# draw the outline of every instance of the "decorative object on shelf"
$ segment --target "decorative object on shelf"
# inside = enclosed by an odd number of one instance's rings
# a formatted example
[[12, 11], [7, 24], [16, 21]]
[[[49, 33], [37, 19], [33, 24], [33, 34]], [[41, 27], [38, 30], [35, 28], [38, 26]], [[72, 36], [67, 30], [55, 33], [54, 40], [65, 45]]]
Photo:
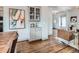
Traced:
[[18, 29], [19, 28], [20, 29], [25, 28], [25, 10], [19, 9], [9, 8], [9, 28], [12, 29]]
[[77, 16], [71, 16], [70, 18], [70, 22], [77, 22]]
[[31, 28], [37, 28], [38, 26], [36, 22], [32, 22], [30, 25]]
[[70, 27], [70, 30], [72, 30], [74, 26], [72, 24]]

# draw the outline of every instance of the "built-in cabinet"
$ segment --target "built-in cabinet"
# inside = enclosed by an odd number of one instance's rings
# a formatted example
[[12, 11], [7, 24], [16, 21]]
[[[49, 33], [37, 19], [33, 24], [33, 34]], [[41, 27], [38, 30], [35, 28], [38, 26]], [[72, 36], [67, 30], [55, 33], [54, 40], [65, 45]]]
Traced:
[[39, 26], [41, 20], [40, 19], [40, 7], [29, 7], [29, 16], [30, 28], [30, 40], [28, 41], [32, 41], [37, 40], [42, 38], [42, 31], [41, 26]]
[[30, 22], [40, 22], [40, 7], [29, 7], [30, 9], [30, 13], [29, 11], [30, 17]]

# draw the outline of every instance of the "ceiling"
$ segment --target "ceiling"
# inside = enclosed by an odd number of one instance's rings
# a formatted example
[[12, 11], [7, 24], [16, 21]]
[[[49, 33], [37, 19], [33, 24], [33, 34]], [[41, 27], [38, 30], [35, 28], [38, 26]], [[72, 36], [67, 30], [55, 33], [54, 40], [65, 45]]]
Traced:
[[75, 7], [73, 6], [48, 6], [52, 9], [52, 13], [57, 13], [62, 11], [66, 11], [71, 9]]

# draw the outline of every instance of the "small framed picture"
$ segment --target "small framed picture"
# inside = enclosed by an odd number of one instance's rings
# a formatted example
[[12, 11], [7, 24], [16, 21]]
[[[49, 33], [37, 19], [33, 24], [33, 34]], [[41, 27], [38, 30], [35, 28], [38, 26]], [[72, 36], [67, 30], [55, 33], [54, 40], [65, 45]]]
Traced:
[[77, 22], [77, 16], [71, 16], [70, 18], [70, 22]]

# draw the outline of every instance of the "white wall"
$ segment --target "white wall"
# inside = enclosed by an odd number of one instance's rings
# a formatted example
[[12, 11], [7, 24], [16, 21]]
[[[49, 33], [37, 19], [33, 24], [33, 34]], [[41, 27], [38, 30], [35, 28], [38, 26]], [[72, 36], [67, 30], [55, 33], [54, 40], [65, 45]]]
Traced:
[[48, 35], [52, 35], [53, 33], [53, 20], [52, 13], [52, 9], [48, 8]]
[[47, 13], [48, 9], [47, 7], [41, 7], [41, 19], [42, 31], [42, 35], [43, 37], [42, 38], [43, 40], [48, 39], [48, 17]]
[[[15, 6], [17, 7], [11, 6], [6, 6], [8, 7], [4, 7], [3, 11], [4, 9], [4, 22], [3, 20], [4, 24], [3, 22], [4, 29], [3, 27], [4, 31], [4, 32], [11, 31], [16, 31], [20, 34], [19, 35], [18, 41], [26, 40], [30, 39], [30, 30], [29, 17], [29, 13], [28, 15], [29, 12], [28, 7], [23, 6], [25, 7], [21, 6]], [[23, 9], [25, 10], [25, 28], [24, 29], [20, 29], [10, 30], [9, 27], [9, 8]], [[48, 8], [50, 7], [46, 7], [44, 6], [42, 7], [41, 8], [41, 20], [40, 25], [42, 28], [42, 40], [48, 39], [48, 35], [51, 35], [52, 33], [52, 14], [50, 9]]]
[[3, 16], [3, 7], [0, 6], [0, 16]]
[[[53, 23], [53, 20], [52, 21], [53, 17], [52, 17], [52, 9], [46, 6], [41, 7], [41, 23], [42, 23], [43, 27], [42, 27], [44, 31], [43, 32], [45, 31], [46, 33], [44, 33], [44, 35], [52, 35], [52, 31], [53, 29], [52, 28], [53, 28], [53, 24], [52, 23]], [[43, 36], [43, 33], [42, 33]], [[46, 27], [45, 26], [46, 26]], [[44, 27], [45, 27], [45, 28]], [[47, 33], [48, 32], [48, 33]]]

